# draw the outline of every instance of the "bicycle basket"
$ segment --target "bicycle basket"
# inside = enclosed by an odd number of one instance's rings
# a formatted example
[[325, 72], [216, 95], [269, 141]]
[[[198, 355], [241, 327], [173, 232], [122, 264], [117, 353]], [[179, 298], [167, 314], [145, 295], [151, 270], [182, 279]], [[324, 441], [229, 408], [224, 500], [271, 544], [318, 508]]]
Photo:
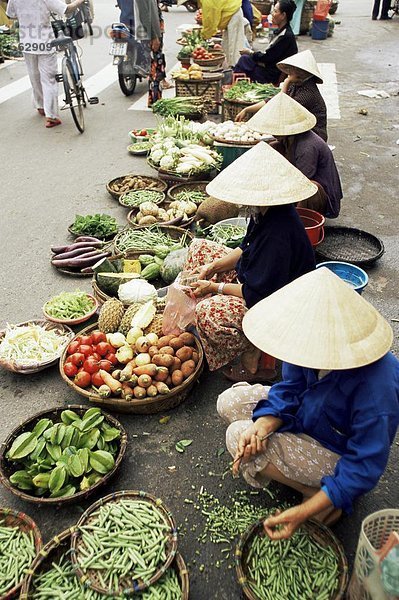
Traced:
[[70, 17], [66, 19], [65, 35], [70, 36], [74, 40], [81, 39], [85, 37], [83, 25], [84, 21], [83, 15], [81, 10], [77, 9], [75, 13]]

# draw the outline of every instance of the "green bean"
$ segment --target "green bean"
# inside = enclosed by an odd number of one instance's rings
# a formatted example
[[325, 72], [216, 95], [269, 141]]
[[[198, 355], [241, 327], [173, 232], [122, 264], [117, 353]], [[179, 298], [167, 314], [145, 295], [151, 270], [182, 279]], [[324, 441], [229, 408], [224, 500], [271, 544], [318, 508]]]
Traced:
[[175, 195], [172, 199], [179, 201], [190, 201], [200, 204], [208, 197], [208, 193], [198, 190], [194, 190], [184, 189]]
[[151, 202], [158, 203], [164, 198], [164, 194], [161, 192], [153, 190], [136, 190], [125, 193], [121, 198], [121, 201], [124, 206], [131, 207], [136, 207], [140, 206], [143, 202]]
[[180, 247], [187, 245], [190, 241], [186, 232], [180, 240], [173, 239], [170, 235], [163, 233], [161, 229], [156, 226], [152, 226], [141, 229], [137, 228], [128, 228], [126, 229], [118, 235], [115, 241], [115, 248], [121, 252], [125, 252], [130, 249], [145, 250], [149, 250], [161, 245], [171, 248], [177, 245]]
[[13, 527], [3, 526], [4, 522], [2, 519], [0, 522], [0, 596], [2, 596], [16, 585], [18, 585], [25, 576], [26, 571], [32, 562], [36, 553], [33, 532], [31, 531], [25, 533], [17, 527]]

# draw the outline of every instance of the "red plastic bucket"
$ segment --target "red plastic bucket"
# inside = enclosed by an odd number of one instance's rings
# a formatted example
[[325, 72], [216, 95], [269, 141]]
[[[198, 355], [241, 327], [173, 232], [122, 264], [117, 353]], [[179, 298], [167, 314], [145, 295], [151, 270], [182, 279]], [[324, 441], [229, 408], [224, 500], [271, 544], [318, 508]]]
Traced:
[[325, 217], [319, 213], [313, 210], [305, 208], [297, 207], [297, 211], [304, 226], [307, 233], [309, 239], [313, 247], [317, 246], [321, 242], [324, 237], [324, 229]]

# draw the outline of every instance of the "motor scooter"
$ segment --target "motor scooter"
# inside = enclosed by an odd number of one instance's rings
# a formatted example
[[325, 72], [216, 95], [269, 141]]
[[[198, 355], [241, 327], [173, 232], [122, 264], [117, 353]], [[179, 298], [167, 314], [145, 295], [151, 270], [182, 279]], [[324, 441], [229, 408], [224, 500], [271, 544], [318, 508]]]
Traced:
[[113, 56], [113, 64], [118, 67], [118, 78], [121, 91], [127, 96], [132, 95], [135, 91], [137, 80], [141, 81], [149, 75], [151, 59], [151, 52], [149, 47], [137, 41], [129, 27], [122, 23], [112, 23], [109, 35], [111, 39], [109, 54]]
[[[185, 0], [184, 5], [189, 12], [196, 12], [199, 8], [197, 0]], [[175, 6], [178, 4], [178, 0], [163, 0], [161, 3], [161, 7], [165, 7], [169, 8], [170, 7]]]

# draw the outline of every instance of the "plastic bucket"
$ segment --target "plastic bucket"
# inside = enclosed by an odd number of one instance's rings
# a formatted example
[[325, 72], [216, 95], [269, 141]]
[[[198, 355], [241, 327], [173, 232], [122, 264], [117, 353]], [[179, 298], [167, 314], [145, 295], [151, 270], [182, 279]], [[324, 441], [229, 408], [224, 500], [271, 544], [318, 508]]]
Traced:
[[312, 39], [315, 40], [324, 40], [327, 38], [329, 29], [329, 20], [327, 19], [323, 21], [321, 20], [314, 20], [312, 26]]
[[310, 209], [298, 207], [297, 211], [304, 226], [310, 241], [313, 247], [317, 246], [321, 242], [324, 235], [324, 229], [325, 217], [316, 211]]
[[357, 292], [361, 295], [368, 283], [369, 278], [366, 272], [359, 267], [349, 263], [334, 261], [329, 261], [318, 264], [316, 268], [326, 267], [334, 273]]
[[222, 170], [228, 166], [250, 149], [254, 146], [244, 146], [224, 145], [217, 143], [215, 145], [215, 149], [222, 155], [223, 159], [222, 166]]

